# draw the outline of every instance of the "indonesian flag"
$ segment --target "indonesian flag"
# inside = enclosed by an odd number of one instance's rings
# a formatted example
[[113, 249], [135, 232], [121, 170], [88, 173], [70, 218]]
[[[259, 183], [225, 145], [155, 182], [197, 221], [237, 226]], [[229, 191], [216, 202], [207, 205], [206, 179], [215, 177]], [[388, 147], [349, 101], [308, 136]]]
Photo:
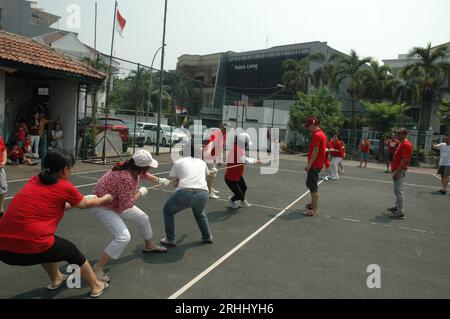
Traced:
[[119, 10], [117, 10], [116, 19], [116, 29], [121, 36], [126, 24], [126, 20], [125, 19], [121, 14]]

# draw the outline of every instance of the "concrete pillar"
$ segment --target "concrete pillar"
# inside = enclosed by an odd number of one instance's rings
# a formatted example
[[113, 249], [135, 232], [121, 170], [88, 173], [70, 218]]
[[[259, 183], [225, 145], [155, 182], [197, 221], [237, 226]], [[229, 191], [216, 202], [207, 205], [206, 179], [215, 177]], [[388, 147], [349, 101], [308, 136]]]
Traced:
[[427, 152], [431, 150], [433, 135], [434, 131], [430, 130], [425, 132], [425, 151], [427, 151]]
[[415, 149], [417, 147], [418, 135], [418, 130], [409, 130], [409, 134], [408, 138], [412, 144]]
[[5, 98], [6, 100], [5, 91], [5, 82], [6, 80], [4, 71], [0, 70], [0, 125], [1, 131], [0, 129], [0, 134], [3, 138], [5, 135]]

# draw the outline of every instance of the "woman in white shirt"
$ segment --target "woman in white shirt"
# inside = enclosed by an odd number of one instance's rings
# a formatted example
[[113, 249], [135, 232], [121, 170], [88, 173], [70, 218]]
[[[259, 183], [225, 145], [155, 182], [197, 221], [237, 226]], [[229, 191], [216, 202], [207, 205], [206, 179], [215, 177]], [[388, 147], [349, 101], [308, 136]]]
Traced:
[[439, 194], [440, 193], [444, 195], [447, 193], [447, 189], [449, 180], [450, 170], [450, 130], [447, 134], [446, 139], [446, 143], [437, 144], [433, 143], [433, 148], [439, 150], [440, 152], [440, 158], [439, 165], [438, 174], [441, 175], [441, 178], [443, 189], [439, 190]]
[[64, 149], [63, 144], [63, 131], [61, 127], [60, 123], [55, 123], [52, 131], [51, 132], [51, 144], [54, 150], [55, 149]]

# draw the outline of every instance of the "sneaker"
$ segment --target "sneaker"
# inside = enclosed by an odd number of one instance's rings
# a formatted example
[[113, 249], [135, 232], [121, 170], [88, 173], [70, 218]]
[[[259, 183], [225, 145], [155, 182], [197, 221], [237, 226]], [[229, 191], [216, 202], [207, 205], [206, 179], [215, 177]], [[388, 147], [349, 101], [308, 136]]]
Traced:
[[210, 192], [209, 194], [209, 198], [214, 199], [218, 199], [221, 198], [214, 193], [215, 192]]
[[240, 203], [240, 207], [247, 208], [249, 208], [253, 206], [254, 205], [250, 204], [247, 200], [241, 200]]
[[397, 208], [395, 207], [391, 207], [393, 208], [388, 208], [387, 210], [393, 213], [395, 213], [399, 212]]
[[176, 247], [176, 243], [168, 240], [166, 239], [168, 238], [164, 238], [160, 240], [160, 243], [171, 247]]
[[329, 177], [328, 176], [324, 176], [326, 177], [323, 177], [324, 182], [325, 181], [329, 181]]
[[218, 194], [221, 193], [217, 190], [213, 188], [211, 188], [211, 190], [214, 194]]
[[213, 240], [211, 236], [210, 238], [206, 239], [201, 238], [203, 239], [202, 240], [204, 243], [213, 244]]
[[230, 198], [230, 201], [229, 206], [233, 209], [237, 209], [241, 207], [240, 205], [240, 201], [232, 201]]
[[441, 190], [437, 191], [441, 194], [446, 195], [447, 193], [447, 191]]
[[404, 219], [406, 218], [404, 214], [400, 212], [396, 212], [398, 213], [391, 213], [393, 214], [389, 216], [390, 218], [395, 219]]

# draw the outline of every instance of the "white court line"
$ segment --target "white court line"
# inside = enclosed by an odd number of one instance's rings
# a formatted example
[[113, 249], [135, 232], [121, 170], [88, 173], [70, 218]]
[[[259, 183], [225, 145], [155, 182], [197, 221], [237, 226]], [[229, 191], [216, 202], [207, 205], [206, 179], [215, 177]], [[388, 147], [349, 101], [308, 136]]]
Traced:
[[[79, 175], [92, 173], [103, 172], [109, 171], [111, 168], [107, 169], [99, 170], [86, 171], [73, 173], [70, 175]], [[18, 182], [28, 181], [31, 177], [30, 178], [22, 179], [13, 180], [7, 181], [7, 183], [11, 183]], [[163, 163], [159, 163], [159, 166], [164, 165], [170, 164], [173, 162], [167, 162]]]
[[193, 279], [184, 286], [169, 297], [168, 299], [176, 299], [199, 281], [226, 260], [232, 255], [261, 232], [276, 220], [288, 210], [307, 195], [311, 192], [307, 191], [290, 204], [280, 212], [274, 217], [262, 226], [256, 231], [240, 243], [214, 263]]
[[441, 182], [441, 179], [442, 181], [441, 176], [433, 174], [431, 175], [433, 176], [440, 180]]
[[341, 218], [342, 221], [354, 222], [358, 223], [362, 222], [359, 220], [345, 218]]

